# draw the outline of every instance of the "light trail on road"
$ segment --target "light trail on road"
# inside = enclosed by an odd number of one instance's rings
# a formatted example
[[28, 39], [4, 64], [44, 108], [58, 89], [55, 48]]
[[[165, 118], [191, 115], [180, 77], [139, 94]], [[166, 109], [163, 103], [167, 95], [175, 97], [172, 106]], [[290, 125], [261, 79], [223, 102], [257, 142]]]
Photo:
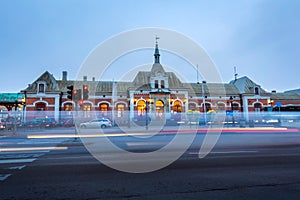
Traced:
[[[109, 133], [102, 133], [100, 132], [96, 134], [85, 133], [83, 134], [40, 134], [28, 135], [27, 138], [30, 139], [40, 139], [61, 138], [87, 138], [108, 137], [114, 137], [141, 136], [145, 136], [150, 135], [153, 133], [151, 131], [139, 132], [134, 132], [134, 129], [132, 132], [120, 133], [121, 132]], [[295, 133], [299, 132], [299, 129], [293, 128], [283, 128], [277, 127], [279, 128], [271, 127], [258, 127], [256, 128], [222, 128], [222, 133]], [[197, 131], [197, 133], [207, 133], [209, 130], [212, 134], [215, 130], [217, 132], [221, 130], [217, 128], [216, 129], [212, 128], [202, 128], [200, 129], [196, 129], [174, 130], [162, 130], [157, 134], [155, 135], [164, 134], [188, 134], [192, 132], [190, 131]], [[94, 130], [90, 130], [88, 131], [92, 131]], [[96, 130], [94, 131], [98, 131], [100, 130]]]

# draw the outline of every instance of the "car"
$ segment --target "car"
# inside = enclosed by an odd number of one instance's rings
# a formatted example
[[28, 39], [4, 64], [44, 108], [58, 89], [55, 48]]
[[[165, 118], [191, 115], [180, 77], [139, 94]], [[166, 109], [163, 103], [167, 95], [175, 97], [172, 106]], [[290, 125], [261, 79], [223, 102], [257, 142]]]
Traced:
[[104, 119], [96, 119], [83, 123], [80, 124], [80, 128], [103, 128], [112, 127], [112, 122], [108, 119], [102, 118]]
[[32, 120], [24, 122], [23, 125], [24, 127], [29, 128], [38, 128], [42, 127], [42, 125], [41, 121], [36, 119], [32, 119]]
[[52, 128], [56, 126], [57, 124], [57, 123], [54, 118], [45, 118], [43, 119], [42, 120], [42, 124], [47, 128]]
[[29, 128], [51, 128], [56, 126], [57, 124], [57, 123], [54, 118], [36, 118], [29, 121], [26, 121], [23, 125], [24, 127]]
[[0, 130], [6, 129], [5, 128], [5, 123], [4, 119], [0, 118]]

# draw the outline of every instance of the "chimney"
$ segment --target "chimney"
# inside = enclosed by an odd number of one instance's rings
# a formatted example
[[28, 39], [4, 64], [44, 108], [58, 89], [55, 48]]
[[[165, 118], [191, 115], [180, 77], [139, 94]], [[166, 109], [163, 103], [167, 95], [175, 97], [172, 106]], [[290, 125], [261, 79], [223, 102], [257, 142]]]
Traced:
[[62, 81], [67, 81], [67, 71], [63, 71], [62, 74]]
[[87, 81], [87, 76], [83, 76], [83, 81]]

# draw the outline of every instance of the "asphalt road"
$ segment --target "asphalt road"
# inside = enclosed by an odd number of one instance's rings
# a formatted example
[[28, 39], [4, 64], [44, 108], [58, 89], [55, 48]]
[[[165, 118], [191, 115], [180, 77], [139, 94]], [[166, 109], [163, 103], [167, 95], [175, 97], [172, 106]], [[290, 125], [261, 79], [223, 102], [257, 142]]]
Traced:
[[[115, 170], [101, 163], [91, 155], [80, 141], [72, 138], [30, 139], [23, 137], [0, 137], [1, 150], [0, 155], [0, 199], [173, 199], [300, 199], [300, 136], [298, 132], [279, 132], [273, 133], [251, 132], [227, 132], [222, 134], [213, 150], [205, 158], [199, 159], [198, 155], [200, 146], [205, 135], [201, 133], [197, 135], [192, 145], [178, 160], [166, 167], [150, 173], [128, 173]], [[172, 133], [165, 133], [146, 142], [130, 137], [111, 137], [114, 143], [131, 152], [149, 152], [158, 149], [174, 137]], [[125, 164], [130, 161], [115, 156], [115, 152], [108, 152], [104, 153], [110, 160]]]

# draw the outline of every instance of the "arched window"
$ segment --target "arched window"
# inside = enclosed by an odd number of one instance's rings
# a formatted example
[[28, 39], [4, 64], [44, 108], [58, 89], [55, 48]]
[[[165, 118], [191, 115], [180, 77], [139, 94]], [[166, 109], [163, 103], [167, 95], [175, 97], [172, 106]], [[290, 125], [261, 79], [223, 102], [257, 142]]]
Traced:
[[155, 80], [155, 88], [158, 88], [158, 80]]
[[188, 108], [189, 110], [194, 111], [196, 110], [196, 104], [194, 103], [189, 103]]
[[73, 109], [73, 104], [71, 103], [67, 103], [65, 104], [64, 105], [64, 111], [72, 111]]
[[207, 103], [205, 103], [205, 110], [204, 108], [204, 104], [202, 105], [203, 111], [204, 113], [206, 111], [207, 113], [210, 109], [211, 111], [211, 104]]
[[259, 87], [255, 87], [255, 95], [259, 95]]
[[42, 102], [39, 102], [35, 104], [35, 107], [37, 111], [45, 111], [46, 109], [46, 104]]
[[234, 103], [233, 101], [232, 105], [232, 109], [235, 111], [239, 111], [239, 104], [238, 103]]
[[83, 106], [83, 111], [91, 111], [91, 104], [89, 103], [84, 103]]
[[45, 84], [41, 83], [39, 84], [38, 85], [38, 92], [40, 93], [44, 93], [45, 91]]
[[145, 114], [146, 103], [142, 100], [140, 100], [139, 102], [138, 100], [137, 107], [137, 112], [138, 116], [146, 115]]
[[160, 118], [162, 118], [164, 113], [164, 102], [161, 100], [157, 100], [155, 105], [156, 107], [156, 116]]
[[163, 80], [161, 80], [161, 87], [162, 89], [165, 88], [165, 81]]
[[108, 104], [107, 103], [103, 103], [101, 104], [100, 105], [100, 112], [102, 115], [103, 116], [107, 116], [108, 114]]
[[262, 108], [262, 107], [261, 103], [255, 103], [254, 106], [254, 111], [257, 112], [261, 112]]
[[123, 117], [125, 108], [125, 105], [123, 104], [118, 104], [117, 107], [117, 117]]
[[226, 110], [225, 105], [224, 103], [218, 103], [217, 105], [217, 109], [220, 111], [225, 111]]
[[173, 104], [173, 109], [174, 113], [178, 113], [182, 112], [182, 109], [181, 102], [177, 100], [177, 102], [176, 100]]

